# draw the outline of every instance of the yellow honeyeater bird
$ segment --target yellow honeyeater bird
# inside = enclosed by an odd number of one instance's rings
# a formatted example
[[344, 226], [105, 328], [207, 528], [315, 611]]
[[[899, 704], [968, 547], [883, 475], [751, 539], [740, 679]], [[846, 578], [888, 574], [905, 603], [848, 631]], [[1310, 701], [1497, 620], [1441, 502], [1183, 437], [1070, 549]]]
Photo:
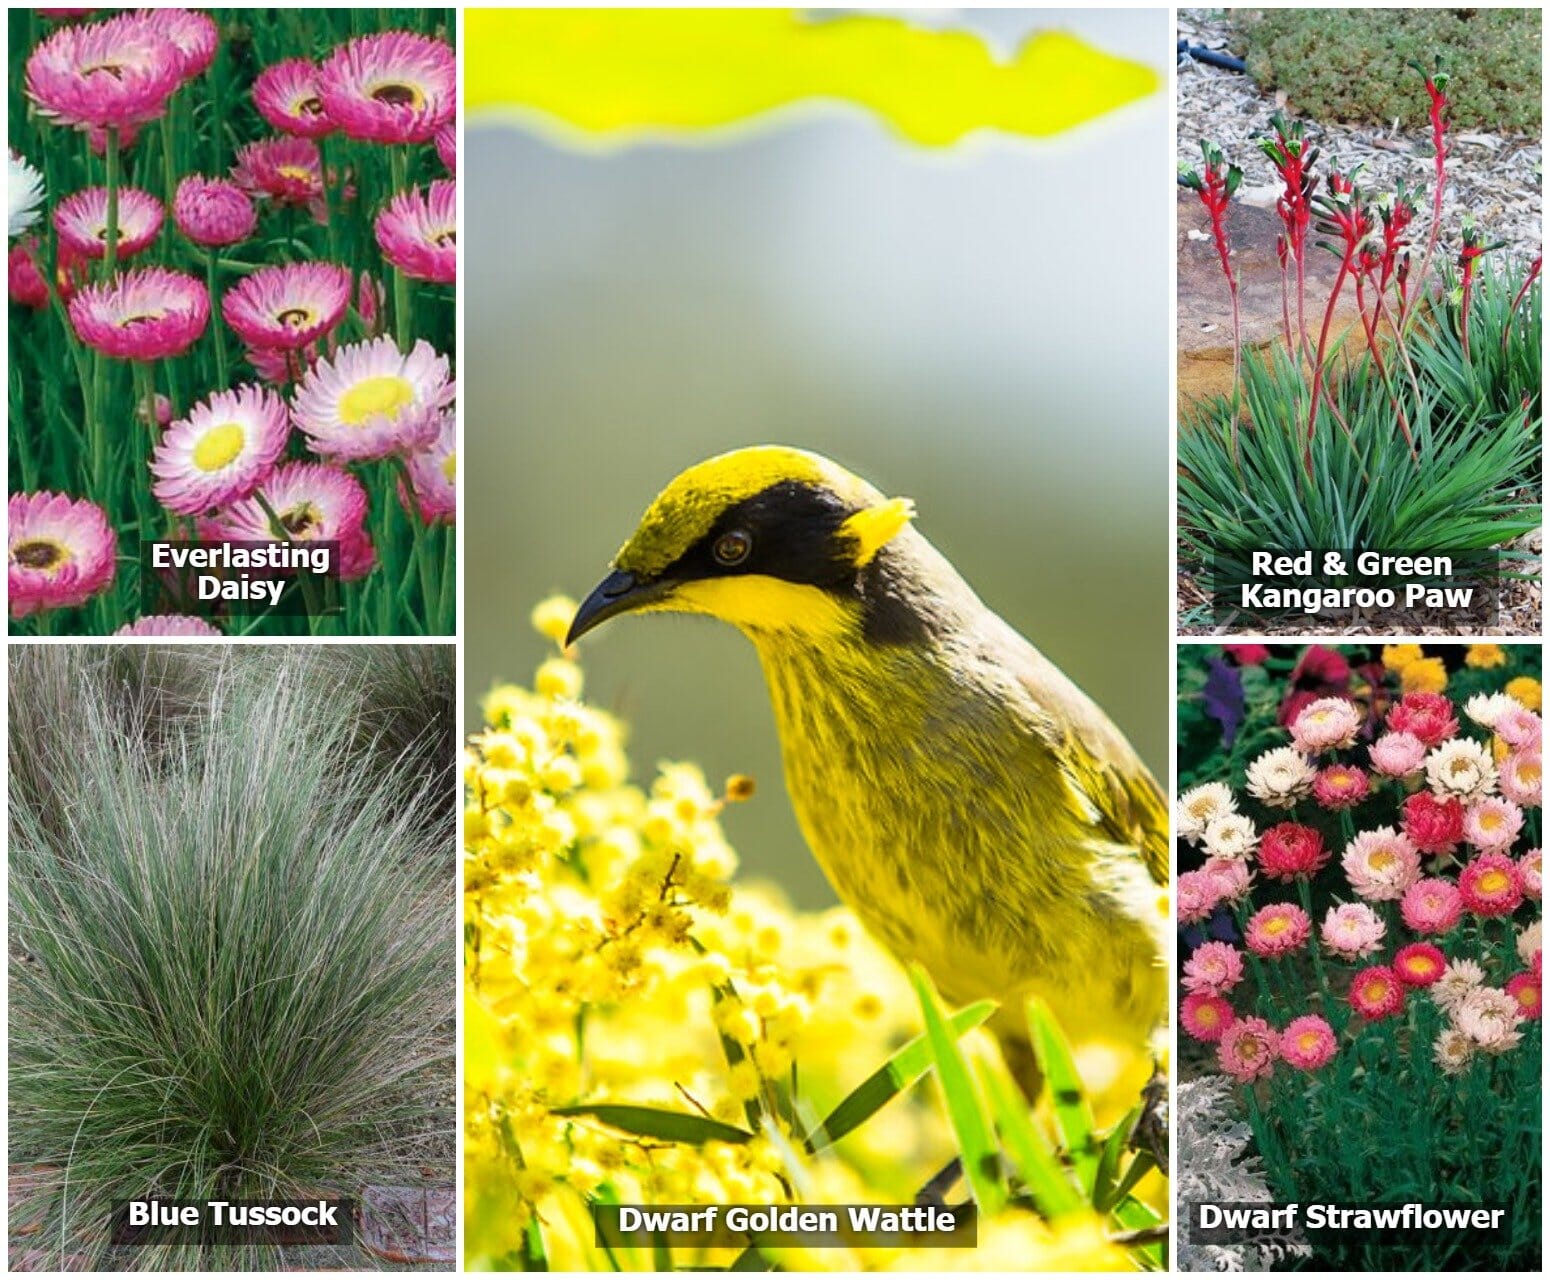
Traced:
[[1023, 1012], [1026, 995], [1038, 995], [1073, 1040], [1117, 1042], [1144, 1053], [1153, 1032], [1167, 1023], [1166, 950], [1172, 931], [1161, 889], [1168, 867], [1167, 808], [1155, 782], [1123, 734], [1076, 685], [978, 598], [950, 563], [913, 527], [913, 503], [885, 495], [825, 457], [789, 448], [755, 446], [713, 458], [682, 473], [655, 499], [604, 580], [578, 608], [567, 645], [618, 613], [664, 611], [706, 614], [738, 626], [756, 646], [776, 711], [788, 789], [806, 840], [840, 897], [897, 958], [922, 964], [947, 1000], [960, 1005], [989, 996], [1002, 1004], [993, 1027], [1025, 1089], [1038, 1080]]

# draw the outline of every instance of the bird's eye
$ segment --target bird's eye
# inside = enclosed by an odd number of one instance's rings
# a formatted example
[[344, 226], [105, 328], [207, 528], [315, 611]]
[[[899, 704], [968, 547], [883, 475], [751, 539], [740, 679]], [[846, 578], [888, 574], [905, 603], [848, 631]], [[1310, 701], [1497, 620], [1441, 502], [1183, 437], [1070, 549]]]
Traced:
[[744, 531], [731, 531], [720, 536], [713, 545], [713, 555], [717, 563], [725, 567], [734, 567], [747, 559], [752, 549], [752, 538]]

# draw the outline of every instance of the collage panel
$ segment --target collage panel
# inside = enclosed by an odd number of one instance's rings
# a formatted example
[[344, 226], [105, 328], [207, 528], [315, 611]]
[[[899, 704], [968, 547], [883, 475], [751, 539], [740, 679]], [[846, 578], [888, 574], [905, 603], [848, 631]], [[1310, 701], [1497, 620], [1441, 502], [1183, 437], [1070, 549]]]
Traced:
[[1542, 9], [1306, 9], [1179, 10], [1177, 307], [1179, 622], [1183, 635], [1530, 636], [1542, 635], [1541, 508], [1542, 478]]
[[1187, 1271], [1303, 1269], [1336, 1272], [1536, 1271], [1542, 1254], [1543, 1055], [1541, 1009], [1541, 647], [1536, 644], [1276, 644], [1181, 644], [1178, 662], [1178, 1082], [1176, 1100], [1178, 1269]]
[[465, 1262], [468, 1269], [1156, 1268], [1165, 1264], [1167, 971], [1166, 706], [1167, 358], [1167, 22], [1162, 11], [1005, 11], [901, 17], [747, 11], [470, 11], [466, 12], [468, 333], [469, 545], [511, 549], [468, 562], [465, 690], [470, 749], [465, 827]]
[[455, 612], [456, 59], [455, 9], [12, 10], [8, 12], [9, 111], [8, 584], [12, 636], [452, 636]]
[[8, 666], [8, 960], [9, 1270], [22, 1271], [373, 1270], [385, 1265], [442, 1272], [454, 1264], [456, 903], [455, 888], [456, 665], [452, 645], [11, 645]]

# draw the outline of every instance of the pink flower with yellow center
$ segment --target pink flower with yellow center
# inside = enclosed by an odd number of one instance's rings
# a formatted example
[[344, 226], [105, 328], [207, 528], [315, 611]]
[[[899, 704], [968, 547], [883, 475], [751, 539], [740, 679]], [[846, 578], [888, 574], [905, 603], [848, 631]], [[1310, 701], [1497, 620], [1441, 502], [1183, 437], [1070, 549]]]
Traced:
[[1367, 1020], [1377, 1020], [1399, 1013], [1404, 1004], [1404, 988], [1391, 970], [1384, 966], [1373, 966], [1359, 972], [1353, 980], [1348, 997], [1352, 1008]]
[[1372, 831], [1360, 833], [1349, 843], [1342, 857], [1342, 866], [1353, 889], [1362, 897], [1370, 901], [1397, 901], [1420, 875], [1420, 854], [1409, 838], [1390, 827], [1381, 827]]
[[1399, 949], [1395, 956], [1393, 968], [1396, 977], [1405, 985], [1411, 987], [1429, 987], [1441, 979], [1446, 969], [1447, 963], [1444, 953], [1435, 945], [1423, 942], [1410, 944]]
[[338, 324], [348, 309], [354, 282], [348, 268], [327, 261], [266, 266], [248, 275], [224, 294], [221, 311], [228, 325], [250, 346], [273, 350], [292, 351], [311, 344]]
[[254, 198], [268, 198], [276, 203], [310, 207], [316, 216], [323, 198], [324, 182], [321, 159], [317, 144], [310, 138], [288, 136], [249, 143], [238, 150], [231, 176], [236, 184]]
[[1200, 994], [1223, 996], [1230, 992], [1242, 979], [1244, 971], [1241, 953], [1232, 945], [1219, 941], [1209, 941], [1198, 946], [1184, 966], [1182, 985], [1188, 991]]
[[1542, 722], [1540, 716], [1533, 711], [1518, 704], [1507, 710], [1497, 721], [1495, 727], [1496, 735], [1511, 747], [1542, 747]]
[[398, 454], [410, 454], [429, 447], [441, 431], [440, 411], [452, 402], [456, 390], [449, 376], [449, 362], [422, 339], [405, 356], [391, 338], [384, 337], [340, 348], [334, 356], [318, 361], [298, 386], [292, 403], [295, 422], [318, 454], [343, 460], [368, 460]]
[[1537, 975], [1529, 972], [1520, 972], [1507, 981], [1504, 987], [1505, 992], [1516, 1001], [1521, 1019], [1529, 1020], [1539, 1020], [1542, 1015], [1542, 998], [1541, 983]]
[[[340, 579], [347, 582], [365, 576], [376, 564], [375, 552], [366, 530], [369, 497], [360, 481], [341, 467], [305, 462], [282, 463], [262, 485], [263, 496], [278, 517], [284, 537], [292, 542], [327, 541], [338, 542]], [[276, 541], [281, 538], [257, 498], [238, 502], [201, 526], [201, 536], [215, 540]]]
[[[457, 515], [455, 414], [450, 410], [440, 412], [437, 438], [430, 446], [410, 454], [406, 460], [406, 467], [413, 490], [413, 507], [425, 523], [452, 523]], [[409, 496], [400, 480], [400, 498], [407, 510], [411, 509]]]
[[88, 346], [107, 355], [125, 359], [147, 361], [181, 355], [202, 335], [209, 320], [209, 297], [204, 284], [193, 276], [157, 267], [132, 270], [108, 282], [85, 287], [70, 300], [67, 314], [78, 337]]
[[1217, 1043], [1236, 1020], [1236, 1016], [1230, 1004], [1219, 996], [1200, 994], [1189, 994], [1184, 997], [1180, 1007], [1180, 1020], [1182, 1028], [1194, 1039], [1206, 1043]]
[[318, 89], [319, 69], [313, 62], [300, 58], [289, 58], [265, 67], [255, 79], [253, 90], [254, 103], [260, 114], [273, 128], [295, 136], [317, 138], [332, 132], [336, 127], [325, 111]]
[[392, 31], [352, 39], [334, 50], [321, 65], [318, 88], [326, 113], [347, 136], [361, 140], [393, 144], [428, 142], [454, 117], [456, 105], [456, 60], [452, 48], [443, 41], [408, 31]]
[[396, 194], [375, 220], [375, 235], [378, 245], [388, 261], [412, 278], [438, 283], [455, 283], [457, 271], [456, 250], [457, 213], [455, 183], [438, 179], [431, 184], [428, 196], [418, 188]]
[[[55, 208], [53, 220], [63, 246], [79, 258], [102, 259], [106, 256], [108, 228], [106, 187], [85, 188], [65, 198]], [[164, 214], [161, 202], [145, 191], [131, 187], [121, 187], [118, 194], [116, 255], [120, 261], [137, 254], [154, 242], [162, 226]]]
[[1522, 902], [1523, 894], [1516, 864], [1502, 853], [1482, 853], [1460, 871], [1458, 888], [1465, 908], [1476, 915], [1491, 917], [1511, 915]]
[[1481, 851], [1498, 852], [1507, 849], [1516, 839], [1523, 826], [1524, 816], [1522, 809], [1511, 801], [1496, 797], [1488, 797], [1471, 803], [1464, 812], [1463, 831], [1465, 839]]
[[148, 615], [119, 628], [114, 634], [121, 636], [196, 637], [218, 637], [222, 635], [220, 630], [204, 619], [186, 615], [167, 614], [163, 615]]
[[1540, 848], [1535, 848], [1522, 855], [1517, 864], [1518, 873], [1524, 896], [1530, 900], [1537, 901], [1541, 900], [1542, 884], [1542, 854]]
[[1418, 933], [1432, 935], [1445, 934], [1458, 924], [1462, 914], [1463, 900], [1457, 888], [1449, 881], [1438, 878], [1418, 880], [1406, 890], [1401, 901], [1401, 917], [1408, 928]]
[[1402, 732], [1389, 732], [1378, 738], [1369, 749], [1369, 757], [1375, 771], [1383, 776], [1402, 778], [1419, 772], [1424, 765], [1427, 749], [1424, 743], [1413, 734]]
[[1218, 1046], [1218, 1062], [1222, 1069], [1239, 1081], [1245, 1083], [1271, 1075], [1280, 1049], [1280, 1037], [1263, 1018], [1250, 1017], [1235, 1021], [1224, 1033]]
[[1279, 1047], [1281, 1058], [1291, 1066], [1304, 1071], [1314, 1071], [1328, 1064], [1335, 1057], [1337, 1045], [1333, 1031], [1325, 1019], [1316, 1015], [1304, 1015], [1293, 1020], [1282, 1033]]
[[90, 501], [46, 492], [11, 495], [8, 505], [8, 585], [9, 611], [12, 618], [23, 618], [40, 611], [80, 605], [108, 587], [115, 578], [117, 539], [103, 509]]
[[218, 47], [219, 35], [215, 22], [207, 15], [193, 10], [170, 8], [141, 10], [137, 15], [150, 29], [170, 42], [176, 50], [181, 78], [186, 81], [203, 74], [212, 63]]
[[1541, 749], [1536, 745], [1513, 750], [1502, 763], [1499, 769], [1499, 789], [1506, 798], [1525, 808], [1540, 807], [1542, 798], [1542, 766]]
[[213, 393], [206, 401], [195, 406], [186, 418], [172, 423], [154, 449], [150, 469], [156, 478], [152, 492], [165, 508], [177, 514], [194, 515], [247, 498], [266, 479], [285, 450], [290, 428], [286, 407], [278, 395], [254, 384]]
[[1301, 907], [1290, 903], [1272, 903], [1260, 909], [1249, 919], [1245, 932], [1246, 945], [1257, 955], [1268, 958], [1275, 958], [1298, 950], [1306, 944], [1311, 932], [1311, 920]]
[[1330, 750], [1352, 746], [1363, 721], [1362, 713], [1352, 701], [1342, 697], [1327, 697], [1314, 700], [1300, 710], [1290, 726], [1294, 744], [1304, 754], [1314, 756]]
[[1313, 783], [1313, 795], [1316, 803], [1327, 810], [1338, 810], [1352, 808], [1365, 799], [1369, 791], [1369, 782], [1366, 774], [1356, 766], [1344, 764], [1334, 764], [1318, 772]]
[[1349, 960], [1372, 954], [1380, 948], [1386, 931], [1384, 923], [1369, 906], [1363, 903], [1349, 903], [1336, 906], [1329, 910], [1321, 927], [1321, 939], [1326, 947], [1341, 957]]
[[26, 61], [25, 91], [42, 116], [64, 125], [80, 128], [122, 129], [157, 119], [163, 114], [169, 97], [182, 81], [182, 57], [176, 46], [135, 14], [122, 14], [99, 23], [61, 27], [41, 42]]
[[250, 196], [234, 183], [223, 179], [207, 179], [197, 174], [182, 179], [177, 188], [173, 205], [174, 221], [181, 233], [192, 242], [206, 248], [226, 247], [247, 240], [256, 231], [257, 215]]

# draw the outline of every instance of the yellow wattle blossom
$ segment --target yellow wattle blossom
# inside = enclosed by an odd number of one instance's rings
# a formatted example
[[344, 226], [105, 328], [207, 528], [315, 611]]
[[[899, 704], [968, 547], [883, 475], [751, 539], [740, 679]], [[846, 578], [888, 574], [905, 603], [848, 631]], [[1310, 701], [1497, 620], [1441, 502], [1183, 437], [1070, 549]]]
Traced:
[[1428, 692], [1441, 694], [1447, 686], [1448, 678], [1443, 659], [1439, 657], [1422, 657], [1406, 663], [1399, 672], [1401, 684], [1404, 693]]
[[[589, 1206], [598, 1202], [670, 1204], [907, 1202], [957, 1151], [933, 1084], [901, 1095], [831, 1148], [809, 1156], [800, 1141], [810, 1128], [923, 1027], [908, 978], [843, 908], [800, 914], [774, 888], [735, 880], [738, 863], [718, 820], [726, 803], [753, 795], [752, 781], [736, 774], [718, 796], [692, 764], [665, 764], [648, 788], [630, 783], [620, 722], [579, 702], [580, 667], [559, 653], [542, 663], [533, 690], [500, 685], [484, 700], [484, 727], [470, 738], [464, 761], [466, 1260], [473, 1270], [537, 1265], [563, 1270], [613, 1269], [595, 1237]], [[1008, 1208], [982, 1222], [977, 1250], [773, 1250], [786, 1267], [854, 1269], [1128, 1267], [1136, 1260], [1106, 1239], [1104, 1221], [1084, 1209], [1053, 1228], [1024, 1208]], [[612, 1105], [645, 1107], [752, 1135], [738, 1141], [643, 1136], [587, 1109]], [[575, 605], [555, 599], [533, 610], [534, 628], [560, 644]], [[674, 1249], [679, 1267], [728, 1267], [739, 1255], [731, 1249]], [[1101, 1123], [1113, 1124], [1135, 1100], [1131, 1087], [1094, 1097]], [[961, 1042], [971, 1059], [993, 1063], [998, 1053], [989, 1034], [974, 1031]], [[651, 1267], [649, 1253], [622, 1265]]]
[[1521, 676], [1508, 681], [1504, 688], [1506, 693], [1531, 710], [1537, 712], [1542, 709], [1542, 689], [1539, 680], [1529, 676]]
[[1477, 643], [1468, 646], [1465, 657], [1466, 666], [1479, 669], [1491, 669], [1505, 665], [1508, 660], [1506, 652], [1500, 645], [1492, 643]]
[[1424, 657], [1424, 653], [1420, 645], [1413, 644], [1396, 644], [1382, 646], [1382, 664], [1387, 671], [1396, 674], [1402, 673], [1406, 667]]

